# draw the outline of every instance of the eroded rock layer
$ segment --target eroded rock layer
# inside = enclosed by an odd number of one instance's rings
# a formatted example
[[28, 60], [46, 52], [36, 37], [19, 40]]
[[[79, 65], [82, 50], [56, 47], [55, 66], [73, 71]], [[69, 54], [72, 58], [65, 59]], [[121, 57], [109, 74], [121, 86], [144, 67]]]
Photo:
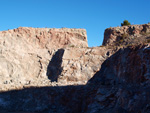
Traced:
[[150, 96], [149, 92], [150, 88], [149, 79], [149, 74], [150, 58], [148, 57], [150, 53], [150, 46], [138, 46], [136, 47], [121, 49], [116, 53], [106, 60], [102, 65], [101, 69], [94, 76], [86, 85], [68, 86], [55, 86], [35, 87], [25, 88], [21, 90], [16, 90], [4, 92], [0, 92], [0, 108], [4, 111], [22, 111], [29, 112], [44, 113], [42, 112], [49, 113], [61, 113], [59, 112], [67, 113], [69, 112], [74, 113], [78, 112], [79, 113], [122, 113], [131, 113], [129, 112], [136, 113], [140, 112], [143, 113], [150, 113]]
[[126, 42], [123, 44], [129, 45], [139, 43], [150, 42], [150, 24], [145, 24], [141, 25], [134, 25], [119, 27], [107, 28], [105, 31], [104, 36], [103, 45], [111, 45], [109, 46], [121, 44], [124, 42]]
[[[34, 45], [34, 48], [47, 48], [51, 49], [55, 48], [55, 49], [67, 47], [75, 47], [73, 46], [80, 47], [88, 47], [87, 40], [86, 30], [84, 29], [73, 29], [63, 28], [59, 29], [51, 28], [35, 28], [23, 27], [19, 27], [19, 28], [11, 30], [5, 31], [0, 32], [0, 36], [1, 38], [0, 43], [7, 47], [11, 46], [12, 48], [16, 48], [20, 46], [22, 47], [27, 46], [26, 49], [30, 49], [29, 48], [32, 50], [33, 49], [29, 47]], [[25, 44], [27, 43], [28, 45]]]
[[[86, 34], [80, 29], [58, 29], [18, 28], [18, 29], [0, 32], [0, 92], [0, 112], [30, 113], [149, 113], [150, 111], [150, 58], [150, 51], [149, 36], [150, 38], [149, 24], [139, 25], [119, 27], [106, 29], [103, 44], [107, 46], [89, 48], [87, 47]], [[62, 35], [58, 35], [61, 31]], [[75, 43], [71, 40], [76, 40]], [[63, 35], [67, 33], [67, 36]]]
[[87, 108], [86, 112], [90, 112], [103, 113], [103, 112], [110, 113], [110, 112], [117, 113], [122, 113], [120, 112], [127, 113], [140, 113], [138, 112], [145, 113], [149, 113], [150, 111], [150, 97], [149, 93], [150, 89], [150, 83], [149, 79], [150, 73], [149, 69], [150, 65], [150, 46], [145, 46], [141, 45], [134, 47], [129, 47], [124, 49], [120, 49], [120, 50], [105, 61], [102, 65], [102, 66], [101, 70], [97, 73], [95, 75], [89, 82], [88, 85], [91, 92], [95, 92], [93, 94], [87, 93], [91, 96], [86, 96], [92, 99], [87, 101]]
[[23, 87], [38, 86], [48, 86], [82, 84], [86, 84], [89, 79], [100, 69], [102, 63], [111, 53], [111, 49], [106, 49], [105, 47], [99, 48], [100, 47], [90, 48], [87, 47], [87, 42], [86, 31], [83, 29], [70, 29], [64, 28], [60, 29], [38, 28], [21, 28], [23, 27], [17, 29], [5, 31], [0, 32], [0, 72], [0, 83], [1, 85], [0, 90], [5, 91], [13, 89], [22, 89]]

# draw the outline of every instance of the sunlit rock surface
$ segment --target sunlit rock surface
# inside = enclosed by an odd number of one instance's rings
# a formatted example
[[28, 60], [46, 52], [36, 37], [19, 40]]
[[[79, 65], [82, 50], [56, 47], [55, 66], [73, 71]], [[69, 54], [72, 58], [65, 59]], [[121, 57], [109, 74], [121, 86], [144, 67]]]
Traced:
[[[69, 29], [65, 28], [61, 29], [52, 29], [53, 33], [49, 33], [50, 29], [46, 28], [19, 28], [14, 30], [4, 31], [0, 32], [0, 99], [0, 112], [5, 113], [13, 112], [16, 113], [149, 113], [150, 111], [150, 63], [149, 24], [139, 25], [120, 27], [106, 29], [104, 39], [103, 46], [91, 48], [87, 47], [87, 40], [85, 30], [79, 29]], [[62, 32], [61, 36], [57, 36], [58, 32]], [[69, 32], [73, 35], [63, 35]], [[106, 30], [111, 31], [110, 33]], [[72, 41], [72, 39], [77, 41]]]
[[111, 51], [111, 49], [107, 49], [103, 47], [88, 48], [86, 33], [85, 29], [72, 29], [64, 28], [60, 29], [40, 28], [33, 28], [21, 27], [13, 30], [3, 31], [0, 32], [0, 72], [0, 85], [1, 83], [0, 90], [5, 91], [13, 89], [22, 89], [23, 87], [38, 86], [53, 86], [60, 85], [58, 86], [67, 85], [71, 85], [86, 84], [89, 79], [99, 70], [103, 61], [108, 57], [107, 52]]

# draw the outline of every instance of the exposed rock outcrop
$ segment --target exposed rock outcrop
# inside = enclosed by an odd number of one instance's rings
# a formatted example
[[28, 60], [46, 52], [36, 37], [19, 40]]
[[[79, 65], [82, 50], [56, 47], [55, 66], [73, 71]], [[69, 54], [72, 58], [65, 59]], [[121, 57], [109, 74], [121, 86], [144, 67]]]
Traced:
[[[71, 46], [80, 47], [88, 47], [87, 40], [86, 30], [84, 29], [72, 29], [64, 28], [58, 29], [52, 28], [35, 28], [23, 27], [19, 27], [19, 28], [11, 30], [5, 31], [0, 32], [0, 36], [1, 38], [0, 42], [4, 45], [8, 47], [10, 46], [13, 48], [15, 48], [19, 46], [23, 47], [26, 46], [32, 50], [33, 49], [29, 47], [31, 46], [34, 46], [34, 48], [46, 48], [51, 49], [55, 48], [55, 49], [67, 47]], [[29, 45], [24, 45], [27, 43]]]
[[[0, 74], [1, 78], [0, 83], [1, 85], [0, 90], [5, 91], [13, 89], [22, 89], [23, 87], [38, 86], [48, 86], [65, 85], [86, 84], [89, 79], [99, 70], [103, 61], [111, 54], [112, 50], [104, 47], [87, 48], [87, 42], [86, 31], [83, 29], [70, 29], [64, 28], [60, 29], [38, 28], [20, 28], [12, 30], [4, 31], [0, 32], [0, 70], [1, 68]], [[109, 51], [109, 55], [107, 54]]]
[[[126, 26], [106, 29], [103, 44], [107, 46], [89, 48], [85, 45], [87, 44], [86, 34], [79, 30], [63, 29], [53, 29], [57, 31], [57, 33], [52, 32], [53, 36], [49, 39], [49, 33], [50, 29], [20, 28], [16, 30], [12, 30], [0, 32], [0, 92], [0, 112], [9, 112], [16, 111], [28, 113], [30, 112], [43, 113], [116, 113], [150, 113], [150, 96], [149, 92], [150, 88], [150, 69], [149, 71], [150, 63], [150, 46], [149, 42], [150, 32], [150, 28], [149, 24], [142, 25]], [[81, 42], [76, 41], [76, 43], [70, 42], [76, 45], [68, 45], [71, 43], [63, 43], [67, 40], [72, 40], [70, 35], [66, 38], [62, 33], [61, 37], [55, 37], [60, 31], [66, 34], [66, 30], [71, 32], [74, 36], [73, 40], [80, 40]], [[42, 31], [41, 37], [37, 38], [41, 31]], [[62, 38], [63, 42], [58, 40]], [[117, 43], [120, 43], [124, 46], [121, 46]], [[76, 35], [77, 30], [79, 34]], [[28, 36], [29, 33], [32, 36]], [[140, 41], [140, 43], [135, 43]]]
[[17, 90], [0, 93], [0, 106], [3, 110], [12, 111], [19, 111], [34, 112], [43, 113], [41, 112], [50, 113], [61, 112], [66, 113], [70, 112], [75, 113], [77, 112], [82, 113], [111, 113], [109, 112], [116, 113], [131, 113], [129, 112], [138, 113], [138, 112], [145, 113], [150, 113], [150, 98], [149, 91], [150, 87], [149, 82], [149, 74], [150, 58], [148, 57], [150, 53], [150, 46], [139, 46], [137, 47], [121, 49], [116, 53], [106, 60], [102, 65], [101, 70], [96, 73], [93, 78], [89, 81], [87, 85], [69, 86], [42, 87], [38, 88], [36, 87], [26, 88], [22, 90]]
[[149, 96], [150, 83], [149, 79], [150, 73], [149, 69], [150, 65], [150, 58], [148, 57], [150, 54], [150, 46], [146, 46], [141, 45], [134, 47], [129, 47], [124, 49], [120, 49], [120, 50], [105, 61], [102, 65], [102, 66], [101, 70], [97, 73], [95, 75], [88, 83], [89, 89], [92, 89], [91, 92], [96, 92], [91, 95], [86, 97], [88, 98], [89, 97], [93, 100], [87, 101], [87, 108], [86, 112], [92, 112], [101, 113], [105, 112], [122, 113], [120, 112], [127, 113], [140, 113], [138, 112], [145, 113], [149, 113], [150, 111], [150, 94]]
[[126, 45], [129, 44], [141, 43], [146, 42], [147, 38], [149, 39], [150, 33], [150, 24], [145, 24], [141, 25], [132, 25], [120, 27], [109, 28], [105, 30], [104, 36], [103, 45], [109, 45], [111, 46], [116, 44], [121, 43], [124, 41]]

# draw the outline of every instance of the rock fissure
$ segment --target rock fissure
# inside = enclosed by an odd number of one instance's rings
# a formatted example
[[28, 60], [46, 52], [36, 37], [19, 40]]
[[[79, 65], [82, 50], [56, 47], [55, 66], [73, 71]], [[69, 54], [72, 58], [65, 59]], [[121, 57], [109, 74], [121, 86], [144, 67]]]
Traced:
[[38, 78], [39, 78], [41, 74], [43, 67], [41, 61], [41, 56], [39, 60], [40, 61], [38, 61], [40, 66], [40, 70], [39, 71], [37, 79]]

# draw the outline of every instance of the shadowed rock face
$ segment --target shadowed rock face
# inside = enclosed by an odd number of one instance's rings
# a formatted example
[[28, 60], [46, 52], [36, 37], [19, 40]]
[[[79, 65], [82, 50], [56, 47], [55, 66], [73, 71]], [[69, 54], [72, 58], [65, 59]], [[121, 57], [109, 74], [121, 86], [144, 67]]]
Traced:
[[24, 110], [24, 113], [32, 112], [39, 113], [73, 113], [82, 112], [82, 104], [83, 92], [81, 89], [84, 87], [79, 85], [80, 86], [64, 86], [46, 87], [37, 88], [39, 87], [32, 87], [20, 90], [15, 90], [2, 93], [0, 93], [0, 113], [2, 110], [8, 113], [9, 111], [13, 112], [17, 112], [17, 111], [22, 113]]
[[91, 99], [92, 100], [86, 102], [88, 103], [87, 109], [87, 113], [88, 111], [92, 112], [96, 111], [96, 113], [101, 112], [107, 112], [122, 113], [120, 112], [129, 113], [131, 112], [136, 113], [140, 112], [143, 113], [149, 113], [150, 111], [150, 106], [149, 108], [150, 100], [150, 94], [149, 96], [150, 86], [149, 75], [150, 75], [149, 71], [150, 63], [150, 57], [148, 57], [150, 54], [150, 47], [148, 46], [136, 46], [138, 47], [133, 47], [122, 49], [121, 49], [116, 53], [106, 60], [102, 65], [102, 67], [100, 71], [96, 73], [92, 79], [87, 83], [91, 90], [92, 88], [91, 92], [96, 92], [86, 98], [90, 97]]
[[31, 112], [44, 113], [42, 112], [49, 113], [61, 113], [59, 112], [67, 113], [71, 112], [72, 113], [111, 113], [109, 112], [116, 113], [140, 113], [138, 112], [145, 113], [150, 113], [150, 89], [149, 76], [150, 58], [148, 57], [150, 53], [150, 47], [142, 46], [137, 47], [133, 47], [121, 49], [105, 61], [102, 65], [101, 69], [94, 76], [86, 85], [70, 86], [59, 86], [51, 87], [53, 86], [45, 87], [33, 87], [27, 88], [20, 90], [9, 91], [0, 93], [0, 109], [4, 111], [20, 111]]
[[55, 54], [55, 56], [54, 54], [49, 64], [47, 69], [47, 73], [46, 73], [48, 77], [52, 82], [56, 81], [57, 83], [60, 73], [61, 75], [62, 70], [63, 70], [61, 65], [62, 63], [62, 58], [64, 53], [64, 49], [58, 49], [58, 50]]

